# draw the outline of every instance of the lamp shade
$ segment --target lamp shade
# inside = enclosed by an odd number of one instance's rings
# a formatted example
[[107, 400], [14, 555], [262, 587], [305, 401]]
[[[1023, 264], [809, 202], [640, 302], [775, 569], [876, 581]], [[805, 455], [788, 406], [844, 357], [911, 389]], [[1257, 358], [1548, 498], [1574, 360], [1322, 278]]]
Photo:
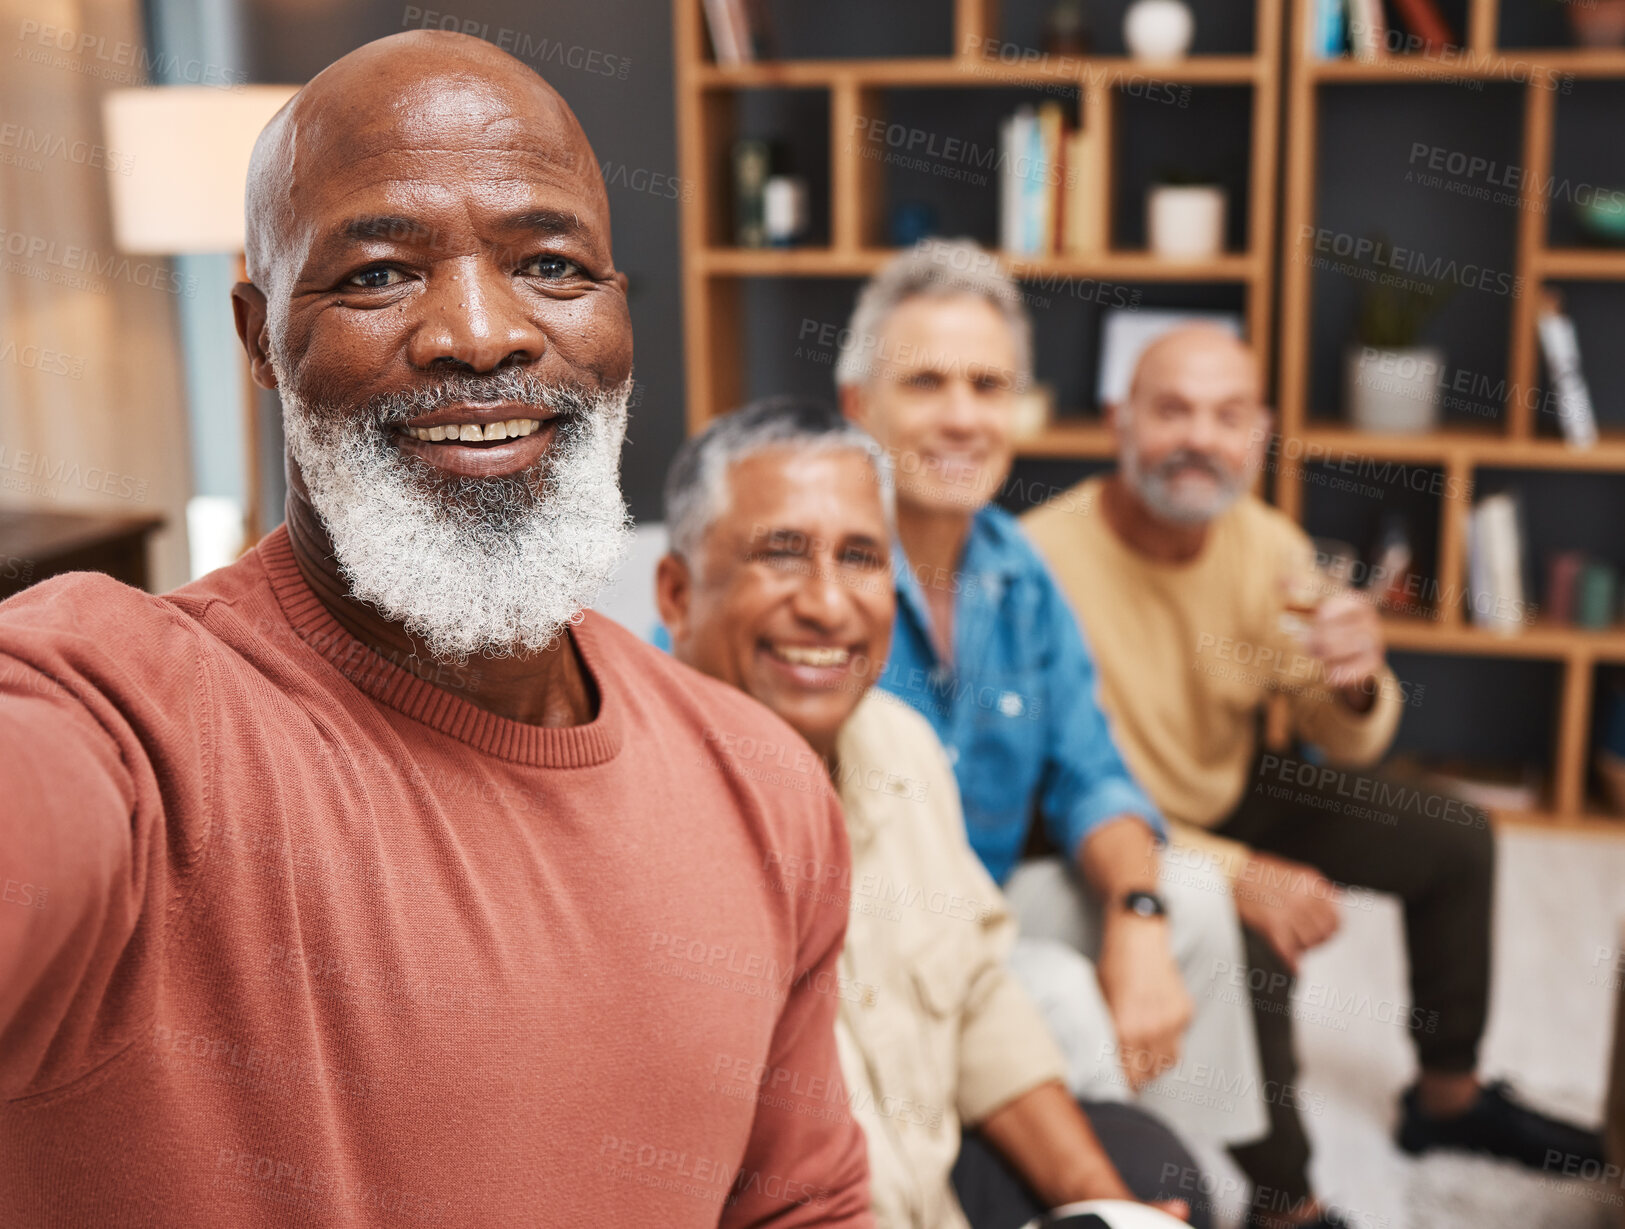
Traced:
[[159, 255], [242, 251], [244, 247], [244, 200], [247, 171], [254, 141], [270, 118], [295, 93], [296, 86], [245, 86], [230, 90], [204, 86], [167, 86], [109, 91], [102, 100], [106, 146], [120, 153], [120, 168], [110, 166], [109, 177], [116, 244], [126, 253]]

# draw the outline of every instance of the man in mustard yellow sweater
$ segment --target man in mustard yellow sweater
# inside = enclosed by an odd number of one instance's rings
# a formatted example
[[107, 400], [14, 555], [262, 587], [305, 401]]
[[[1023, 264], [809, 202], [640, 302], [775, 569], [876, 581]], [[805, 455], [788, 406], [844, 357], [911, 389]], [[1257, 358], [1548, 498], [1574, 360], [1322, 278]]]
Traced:
[[[1243, 343], [1213, 327], [1191, 326], [1166, 334], [1143, 353], [1127, 397], [1112, 413], [1119, 463], [1115, 473], [1083, 482], [1027, 515], [1023, 524], [1083, 623], [1100, 672], [1101, 698], [1128, 766], [1172, 825], [1175, 859], [1222, 866], [1230, 875], [1252, 965], [1243, 984], [1252, 992], [1266, 1077], [1294, 1086], [1290, 993], [1298, 958], [1337, 931], [1339, 883], [1394, 893], [1403, 901], [1413, 1006], [1408, 1021], [1422, 1073], [1405, 1095], [1398, 1142], [1410, 1153], [1452, 1146], [1507, 1156], [1539, 1168], [1552, 1150], [1593, 1154], [1596, 1137], [1516, 1104], [1501, 1085], [1482, 1086], [1475, 1072], [1487, 1008], [1494, 853], [1486, 816], [1458, 800], [1405, 788], [1361, 771], [1382, 757], [1397, 730], [1406, 690], [1385, 664], [1381, 619], [1362, 594], [1328, 585], [1316, 573], [1313, 546], [1299, 526], [1248, 493], [1270, 435], [1257, 363]], [[1252, 1218], [1259, 1224], [1343, 1223], [1313, 1197], [1307, 1179], [1308, 1143], [1293, 1102], [1281, 1097], [1271, 1106], [1272, 1132], [1264, 1141], [1233, 1150], [1256, 1186]], [[1260, 754], [1258, 733], [1265, 702], [1283, 693], [1300, 751]], [[1048, 872], [1038, 864], [1017, 873], [1037, 880]]]

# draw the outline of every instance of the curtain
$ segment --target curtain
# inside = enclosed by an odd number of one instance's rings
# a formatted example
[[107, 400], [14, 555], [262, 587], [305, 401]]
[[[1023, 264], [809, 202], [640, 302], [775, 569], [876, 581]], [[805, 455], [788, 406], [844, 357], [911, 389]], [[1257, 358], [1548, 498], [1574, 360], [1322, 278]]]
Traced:
[[162, 516], [166, 526], [152, 541], [152, 584], [160, 592], [188, 579], [184, 510], [190, 489], [185, 387], [176, 321], [178, 300], [201, 289], [163, 258], [121, 254], [113, 244], [107, 176], [129, 166], [127, 158], [104, 146], [99, 100], [105, 90], [145, 84], [156, 72], [142, 37], [138, 0], [0, 0], [0, 170], [0, 507]]

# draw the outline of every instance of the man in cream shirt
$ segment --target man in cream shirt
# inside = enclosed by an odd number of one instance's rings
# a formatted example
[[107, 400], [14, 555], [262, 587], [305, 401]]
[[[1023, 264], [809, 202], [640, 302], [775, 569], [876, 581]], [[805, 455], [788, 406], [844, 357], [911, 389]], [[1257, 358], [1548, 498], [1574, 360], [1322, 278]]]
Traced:
[[[808, 899], [835, 894], [851, 901], [848, 939], [841, 960], [837, 1038], [851, 1109], [867, 1135], [874, 1209], [881, 1226], [1013, 1229], [1047, 1208], [1090, 1198], [1157, 1198], [1196, 1171], [1193, 1162], [1167, 1130], [1139, 1108], [1116, 1104], [1080, 1107], [1064, 1086], [1065, 1065], [1037, 1009], [1007, 968], [1016, 929], [997, 889], [966, 842], [952, 770], [929, 725], [902, 702], [870, 688], [888, 652], [893, 615], [887, 466], [871, 440], [827, 407], [780, 401], [758, 403], [714, 423], [675, 458], [666, 488], [672, 551], [659, 565], [656, 596], [677, 657], [752, 694], [807, 738], [805, 747], [729, 739], [714, 748], [719, 770], [745, 779], [768, 783], [790, 763], [821, 757], [842, 798], [853, 854], [851, 873], [834, 873], [763, 850], [763, 874], [778, 892]], [[784, 1098], [800, 1112], [821, 1113], [831, 1091], [799, 1073], [744, 1069], [722, 1061], [717, 1072], [719, 1095]], [[1162, 1205], [1182, 1217], [1188, 1209], [1177, 1201]]]

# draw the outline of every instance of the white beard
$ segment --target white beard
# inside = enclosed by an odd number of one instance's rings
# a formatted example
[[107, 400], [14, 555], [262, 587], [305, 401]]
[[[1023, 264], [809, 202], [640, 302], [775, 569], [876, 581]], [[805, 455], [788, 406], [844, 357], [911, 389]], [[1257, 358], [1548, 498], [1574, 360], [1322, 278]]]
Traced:
[[1179, 454], [1165, 458], [1159, 466], [1148, 469], [1142, 466], [1138, 452], [1131, 439], [1125, 438], [1120, 461], [1122, 473], [1147, 507], [1161, 519], [1180, 526], [1193, 527], [1213, 521], [1237, 501], [1247, 488], [1247, 476], [1223, 472], [1222, 467], [1214, 466], [1215, 487], [1205, 494], [1183, 491], [1169, 478]]
[[[375, 398], [364, 407], [320, 405], [302, 399], [279, 365], [275, 365], [285, 414], [286, 438], [352, 595], [417, 637], [438, 660], [461, 662], [471, 655], [511, 656], [544, 648], [592, 601], [625, 557], [633, 534], [618, 478], [632, 380], [602, 393], [544, 384], [532, 374], [510, 367], [489, 375], [446, 374], [426, 388]], [[545, 462], [521, 474], [495, 479], [450, 478], [399, 449], [391, 439], [395, 425], [442, 405], [495, 400], [519, 401], [561, 412]]]

